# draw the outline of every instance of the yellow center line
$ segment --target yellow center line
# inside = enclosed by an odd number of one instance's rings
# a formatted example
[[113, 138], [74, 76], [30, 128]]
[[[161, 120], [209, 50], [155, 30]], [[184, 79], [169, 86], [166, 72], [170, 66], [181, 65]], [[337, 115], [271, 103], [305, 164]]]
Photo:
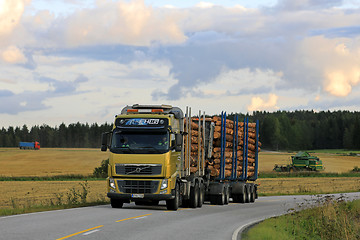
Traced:
[[124, 221], [138, 218], [153, 215], [151, 214], [144, 214], [146, 215], [142, 215], [128, 218], [119, 220], [115, 222], [120, 222]]
[[95, 227], [81, 231], [67, 236], [61, 238], [55, 239], [57, 240], [61, 240], [69, 238], [80, 234], [86, 232], [99, 228], [103, 227], [105, 225], [102, 225]]

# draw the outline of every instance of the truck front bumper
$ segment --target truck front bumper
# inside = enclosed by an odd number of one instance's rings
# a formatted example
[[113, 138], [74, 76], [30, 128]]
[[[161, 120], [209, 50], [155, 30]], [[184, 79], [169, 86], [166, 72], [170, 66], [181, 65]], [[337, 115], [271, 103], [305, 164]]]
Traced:
[[173, 199], [174, 197], [174, 195], [170, 194], [126, 194], [109, 192], [108, 194], [107, 192], [107, 197], [113, 199], [118, 199], [135, 201], [144, 200], [166, 200]]

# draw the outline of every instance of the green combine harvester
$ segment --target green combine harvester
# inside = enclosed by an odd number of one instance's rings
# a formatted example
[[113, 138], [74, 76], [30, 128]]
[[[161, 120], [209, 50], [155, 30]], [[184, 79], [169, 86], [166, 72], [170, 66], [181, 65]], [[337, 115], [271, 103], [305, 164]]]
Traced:
[[273, 170], [277, 172], [286, 172], [305, 171], [319, 171], [324, 170], [324, 168], [322, 162], [319, 158], [315, 156], [311, 156], [308, 152], [298, 152], [295, 156], [291, 156], [291, 163], [286, 165], [279, 165], [275, 164], [275, 166]]

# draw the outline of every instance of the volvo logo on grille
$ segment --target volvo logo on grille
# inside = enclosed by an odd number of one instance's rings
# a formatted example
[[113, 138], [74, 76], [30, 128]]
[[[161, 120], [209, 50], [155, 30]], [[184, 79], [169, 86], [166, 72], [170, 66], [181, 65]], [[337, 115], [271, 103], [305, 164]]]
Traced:
[[135, 170], [125, 173], [127, 174], [137, 174], [141, 173], [142, 170], [148, 169], [152, 166], [148, 166], [144, 167], [136, 167]]

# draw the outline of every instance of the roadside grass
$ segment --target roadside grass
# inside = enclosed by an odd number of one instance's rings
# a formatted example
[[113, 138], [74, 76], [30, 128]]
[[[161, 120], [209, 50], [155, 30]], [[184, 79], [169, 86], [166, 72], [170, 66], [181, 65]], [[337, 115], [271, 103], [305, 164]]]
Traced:
[[0, 176], [0, 181], [73, 181], [84, 180], [90, 181], [105, 180], [105, 178], [92, 175], [91, 175], [69, 174], [67, 175], [45, 176], [42, 177], [38, 176], [20, 176], [16, 177]]
[[84, 207], [102, 205], [109, 204], [109, 201], [105, 200], [101, 200], [99, 199], [98, 201], [86, 202], [87, 203], [69, 204], [59, 204], [59, 205], [48, 203], [38, 204], [27, 206], [18, 206], [20, 207], [15, 206], [15, 208], [0, 209], [0, 216], [4, 216], [22, 214], [28, 213], [39, 212], [55, 210], [66, 209], [80, 207]]
[[304, 210], [292, 212], [282, 216], [271, 218], [264, 221], [251, 228], [246, 232], [243, 233], [242, 239], [249, 240], [264, 240], [262, 239], [273, 240], [292, 239], [296, 240], [309, 239], [323, 239], [327, 240], [348, 239], [360, 239], [360, 200], [356, 200], [351, 202], [344, 202], [343, 198], [335, 199], [327, 197], [318, 200], [317, 206], [308, 208]]
[[30, 198], [26, 199], [26, 201], [22, 201], [18, 198], [11, 198], [10, 201], [11, 206], [6, 208], [0, 208], [0, 216], [12, 215], [19, 214], [52, 210], [64, 209], [78, 207], [93, 206], [97, 205], [108, 204], [110, 200], [106, 199], [104, 194], [97, 195], [95, 198], [89, 198], [90, 188], [89, 183], [86, 181], [80, 182], [67, 190], [66, 192], [59, 192], [53, 193], [53, 197], [49, 198], [42, 199]]
[[29, 212], [34, 211], [57, 209], [100, 204], [109, 203], [109, 201], [106, 196], [106, 180], [90, 181], [71, 180], [73, 181], [0, 181], [0, 187], [1, 191], [0, 198], [0, 215], [8, 214]]

